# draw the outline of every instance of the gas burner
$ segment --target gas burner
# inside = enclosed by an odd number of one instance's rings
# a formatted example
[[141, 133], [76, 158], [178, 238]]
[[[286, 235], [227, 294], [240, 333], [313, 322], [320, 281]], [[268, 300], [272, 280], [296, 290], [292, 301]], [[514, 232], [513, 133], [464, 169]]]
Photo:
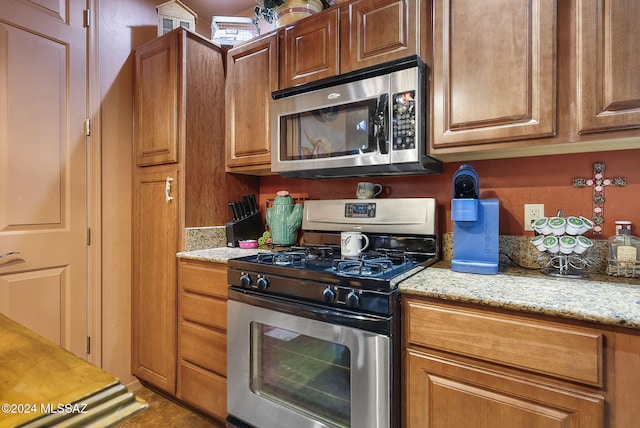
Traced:
[[394, 267], [392, 261], [386, 258], [380, 258], [366, 259], [360, 258], [362, 259], [350, 260], [341, 259], [333, 261], [333, 269], [339, 273], [366, 276], [374, 276], [379, 275]]
[[284, 251], [280, 251], [271, 253], [258, 253], [256, 262], [263, 264], [267, 264], [281, 266], [289, 266], [304, 265], [306, 258], [306, 253], [302, 250], [288, 250]]

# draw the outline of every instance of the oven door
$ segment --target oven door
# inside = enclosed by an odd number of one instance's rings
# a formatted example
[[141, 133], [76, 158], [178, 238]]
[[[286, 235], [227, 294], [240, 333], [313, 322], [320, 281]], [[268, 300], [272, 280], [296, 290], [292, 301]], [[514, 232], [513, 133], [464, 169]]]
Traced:
[[373, 330], [391, 330], [391, 319], [337, 311], [330, 309], [262, 297], [229, 289], [228, 307], [228, 358], [227, 362], [228, 414], [248, 424], [262, 428], [301, 427], [333, 427], [378, 428], [391, 426], [392, 342], [388, 334], [373, 332], [354, 327], [359, 323]]

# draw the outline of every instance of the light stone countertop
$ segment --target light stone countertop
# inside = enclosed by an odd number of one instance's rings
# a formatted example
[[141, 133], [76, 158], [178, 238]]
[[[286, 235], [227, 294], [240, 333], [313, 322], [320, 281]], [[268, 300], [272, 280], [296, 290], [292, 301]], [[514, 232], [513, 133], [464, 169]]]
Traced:
[[247, 249], [242, 249], [235, 247], [219, 247], [207, 249], [176, 253], [179, 259], [186, 259], [224, 263], [226, 264], [229, 259], [253, 255], [261, 251], [267, 251], [269, 250]]
[[524, 275], [511, 274], [502, 272], [496, 275], [484, 275], [454, 272], [443, 262], [428, 268], [398, 284], [401, 293], [428, 297], [451, 301], [479, 304], [499, 308], [591, 322], [602, 324], [640, 329], [640, 280], [632, 280], [617, 282], [604, 280], [556, 278], [535, 272]]
[[[404, 294], [429, 297], [449, 301], [471, 303], [523, 312], [536, 313], [557, 317], [609, 325], [640, 329], [640, 279], [620, 279], [601, 275], [586, 279], [576, 279], [558, 278], [542, 275], [537, 271], [524, 271], [517, 269], [502, 269], [498, 275], [483, 275], [455, 272], [450, 269], [448, 262], [442, 261], [399, 283], [399, 291]], [[225, 263], [231, 258], [248, 256], [263, 250], [220, 247], [215, 248], [177, 253], [177, 258]]]

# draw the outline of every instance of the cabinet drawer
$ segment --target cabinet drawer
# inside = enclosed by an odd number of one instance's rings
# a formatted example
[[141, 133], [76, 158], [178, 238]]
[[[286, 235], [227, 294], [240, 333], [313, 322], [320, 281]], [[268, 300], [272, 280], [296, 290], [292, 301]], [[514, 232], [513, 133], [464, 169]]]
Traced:
[[224, 421], [227, 415], [226, 394], [226, 379], [201, 368], [182, 361], [180, 368], [180, 374], [179, 397], [186, 402], [204, 411], [208, 414], [218, 419]]
[[183, 291], [180, 296], [180, 313], [182, 319], [191, 321], [211, 327], [221, 329], [226, 331], [227, 322], [226, 315], [226, 309], [227, 305], [226, 301], [197, 294]]
[[411, 343], [549, 375], [564, 379], [598, 386], [602, 384], [602, 371], [603, 337], [599, 332], [580, 328], [569, 327], [558, 324], [538, 322], [522, 318], [486, 312], [455, 308], [417, 301], [407, 300], [406, 313], [408, 323], [407, 340]]
[[179, 283], [181, 288], [226, 298], [227, 296], [227, 271], [226, 266], [207, 262], [194, 262], [181, 260], [179, 264]]
[[226, 375], [226, 335], [203, 327], [186, 322], [182, 322], [180, 328], [180, 356], [181, 360], [187, 360], [222, 375]]

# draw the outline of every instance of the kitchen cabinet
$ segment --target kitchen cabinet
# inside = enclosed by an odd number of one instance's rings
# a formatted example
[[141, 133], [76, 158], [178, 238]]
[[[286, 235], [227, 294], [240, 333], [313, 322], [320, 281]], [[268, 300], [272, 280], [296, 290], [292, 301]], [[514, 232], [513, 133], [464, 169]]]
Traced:
[[583, 133], [615, 129], [636, 128], [640, 127], [640, 79], [638, 75], [638, 64], [640, 64], [640, 28], [637, 24], [640, 19], [640, 5], [636, 2], [622, 2], [610, 0], [586, 0], [578, 3], [577, 46], [579, 90], [578, 105], [578, 132]]
[[556, 123], [556, 9], [554, 0], [543, 0], [528, 2], [481, 2], [466, 0], [453, 2], [436, 0], [434, 6], [433, 91], [433, 148], [493, 143], [554, 135]]
[[[148, 172], [144, 170], [135, 175], [133, 195], [132, 266], [132, 373], [139, 378], [169, 393], [175, 393], [176, 365], [176, 267], [175, 256], [178, 246], [179, 205], [182, 199], [177, 186], [180, 177], [177, 168], [164, 168]], [[165, 192], [168, 188], [169, 196], [172, 200], [167, 200]]]
[[227, 272], [226, 265], [222, 264], [181, 259], [178, 265], [179, 306], [178, 351], [178, 381], [177, 394], [178, 398], [192, 405], [223, 422], [227, 416], [226, 395], [226, 340], [227, 320], [226, 316], [227, 300]]
[[417, 54], [426, 59], [426, 36], [428, 9], [422, 2], [415, 0], [357, 0], [346, 3], [338, 8], [330, 9], [314, 15], [280, 30], [280, 88], [285, 88], [341, 74]]
[[572, 322], [457, 303], [446, 303], [437, 300], [412, 296], [403, 300], [404, 382], [404, 427], [446, 426], [451, 428], [464, 427], [472, 420], [478, 425], [495, 427], [534, 426], [598, 427], [625, 428], [639, 417], [640, 411], [629, 403], [629, 397], [640, 378], [640, 336], [636, 330], [604, 327], [581, 322]]
[[136, 80], [134, 94], [136, 108], [134, 122], [134, 143], [135, 166], [157, 165], [178, 162], [178, 146], [181, 129], [181, 125], [178, 114], [179, 108], [178, 102], [180, 95], [178, 57], [177, 59], [180, 37], [161, 37], [153, 43], [140, 48], [135, 51], [135, 73]]
[[339, 47], [338, 43], [339, 25], [339, 16], [338, 9], [334, 8], [315, 15], [296, 25], [290, 25], [280, 30], [279, 36], [280, 52], [279, 62], [280, 76], [279, 84], [280, 88], [286, 88], [332, 76], [339, 74]]
[[428, 2], [417, 0], [354, 0], [341, 8], [340, 41], [340, 72], [344, 73], [413, 55], [420, 55], [423, 59], [427, 59], [427, 50], [430, 27]]
[[201, 227], [225, 224], [231, 217], [228, 206], [228, 200], [240, 199], [243, 194], [256, 193], [259, 185], [254, 177], [238, 177], [225, 173], [224, 138], [225, 108], [223, 55], [220, 49], [205, 39], [183, 28], [179, 28], [134, 50], [134, 150], [132, 220], [132, 373], [142, 380], [170, 394], [176, 393], [177, 294], [176, 253], [183, 250], [183, 232], [185, 227]]
[[636, 68], [640, 55], [635, 47], [640, 43], [640, 31], [636, 24], [640, 18], [640, 8], [636, 3], [599, 0], [572, 2], [535, 1], [530, 3], [510, 2], [479, 3], [467, 0], [453, 2], [436, 0], [434, 4], [433, 28], [432, 95], [430, 154], [445, 162], [640, 148], [640, 138], [636, 128], [640, 127], [640, 80]]
[[261, 175], [270, 174], [271, 156], [271, 122], [270, 117], [271, 93], [278, 87], [278, 36], [276, 31], [231, 49], [227, 53], [227, 74], [226, 89], [227, 105], [226, 109], [227, 119], [226, 139], [227, 171]]

